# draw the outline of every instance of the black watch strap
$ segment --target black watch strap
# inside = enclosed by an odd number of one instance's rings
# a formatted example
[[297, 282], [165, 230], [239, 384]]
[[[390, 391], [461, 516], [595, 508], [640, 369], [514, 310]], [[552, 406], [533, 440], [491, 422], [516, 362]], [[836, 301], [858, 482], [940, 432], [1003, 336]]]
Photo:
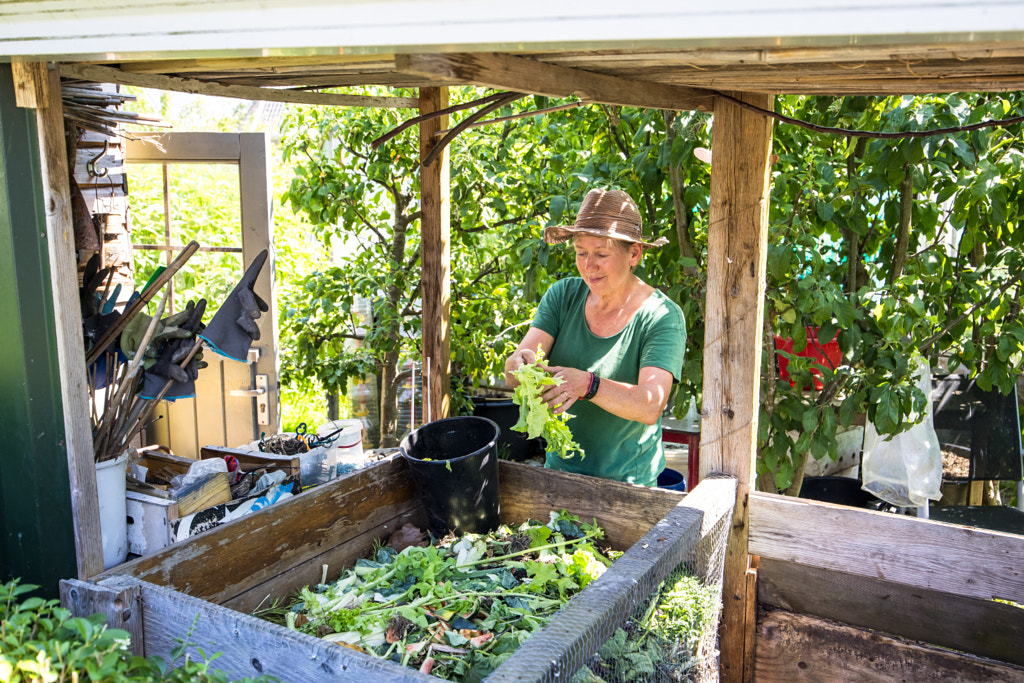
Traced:
[[599, 376], [595, 373], [591, 373], [591, 382], [587, 392], [582, 398], [588, 400], [594, 397], [597, 393], [599, 388], [600, 380]]

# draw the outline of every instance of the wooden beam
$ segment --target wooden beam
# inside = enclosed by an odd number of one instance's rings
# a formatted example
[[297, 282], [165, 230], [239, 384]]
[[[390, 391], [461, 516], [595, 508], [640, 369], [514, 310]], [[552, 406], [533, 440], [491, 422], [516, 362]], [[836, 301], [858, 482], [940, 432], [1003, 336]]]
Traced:
[[842, 681], [846, 683], [875, 683], [886, 681], [905, 683], [931, 683], [936, 681], [1021, 683], [1024, 679], [1024, 669], [994, 661], [911, 642], [829, 621], [824, 619], [777, 610], [763, 614], [758, 627], [755, 680], [759, 683], [796, 683], [828, 681]]
[[454, 79], [475, 85], [555, 97], [576, 96], [586, 101], [617, 105], [674, 110], [693, 110], [710, 111], [714, 105], [713, 94], [692, 88], [627, 79], [559, 66], [512, 55], [492, 53], [454, 53], [450, 54], [400, 54], [395, 57], [397, 71], [422, 77], [449, 80]]
[[958, 596], [943, 592], [789, 562], [762, 558], [759, 569], [758, 599], [765, 604], [784, 609], [843, 622], [852, 626], [870, 629], [1018, 665], [1024, 666], [1024, 609], [995, 601]]
[[91, 424], [88, 409], [89, 396], [77, 278], [77, 264], [70, 206], [70, 194], [59, 76], [56, 69], [50, 70], [44, 62], [23, 63], [14, 72], [16, 92], [24, 91], [24, 101], [35, 103], [36, 111], [52, 288], [58, 362], [60, 370], [64, 424], [79, 577], [86, 578], [103, 571], [102, 541]]
[[[446, 148], [435, 162], [429, 166], [421, 165], [420, 179], [421, 202], [422, 322], [423, 372], [425, 381], [423, 423], [448, 416], [450, 409], [450, 346], [451, 340], [450, 317], [450, 151]], [[448, 127], [448, 116], [443, 116], [420, 122], [420, 160], [424, 159], [438, 143], [434, 136], [437, 132]], [[448, 107], [448, 88], [425, 88], [420, 91], [420, 115], [427, 114]]]
[[[769, 161], [772, 136], [772, 120], [725, 100], [716, 101], [712, 152], [714, 163], [711, 179], [708, 238], [708, 277], [706, 301], [702, 421], [700, 452], [701, 480], [710, 472], [725, 472], [738, 478], [738, 491], [725, 562], [723, 589], [723, 614], [720, 644], [722, 680], [738, 683], [743, 680], [747, 574], [748, 498], [754, 486], [759, 399], [759, 386], [768, 217]], [[772, 96], [738, 94], [745, 102], [771, 110]]]
[[144, 641], [141, 598], [142, 594], [141, 585], [131, 584], [118, 588], [105, 587], [73, 579], [59, 581], [60, 603], [75, 615], [87, 616], [97, 613], [105, 615], [108, 628], [117, 628], [128, 632], [130, 639], [130, 651], [137, 656], [144, 656]]
[[1020, 566], [1020, 558], [1024, 557], [1024, 536], [954, 525], [902, 515], [870, 511], [759, 492], [751, 495], [749, 548], [751, 553], [766, 558], [781, 560], [985, 600], [1001, 598], [1024, 604], [1024, 574]]
[[120, 69], [102, 66], [65, 63], [60, 65], [61, 76], [102, 83], [115, 83], [140, 87], [249, 100], [257, 100], [328, 106], [414, 108], [418, 106], [418, 100], [414, 98], [381, 97], [324, 93], [273, 89], [239, 85], [227, 85], [194, 79], [152, 74], [129, 73]]
[[130, 73], [168, 74], [199, 73], [245, 70], [280, 73], [299, 71], [309, 72], [320, 69], [348, 65], [378, 65], [389, 68], [393, 67], [394, 54], [320, 54], [315, 55], [265, 56], [254, 57], [174, 59], [129, 61], [121, 64], [120, 69]]

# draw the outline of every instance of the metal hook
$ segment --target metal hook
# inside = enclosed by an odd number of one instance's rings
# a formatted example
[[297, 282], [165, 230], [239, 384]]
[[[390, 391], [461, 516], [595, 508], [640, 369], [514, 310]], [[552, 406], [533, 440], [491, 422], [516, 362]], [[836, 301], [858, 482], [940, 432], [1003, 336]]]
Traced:
[[104, 140], [103, 150], [96, 156], [88, 160], [86, 164], [86, 169], [89, 175], [96, 178], [101, 178], [107, 176], [108, 172], [106, 168], [102, 169], [102, 172], [98, 172], [95, 167], [95, 164], [103, 158], [108, 153], [109, 145], [109, 140]]

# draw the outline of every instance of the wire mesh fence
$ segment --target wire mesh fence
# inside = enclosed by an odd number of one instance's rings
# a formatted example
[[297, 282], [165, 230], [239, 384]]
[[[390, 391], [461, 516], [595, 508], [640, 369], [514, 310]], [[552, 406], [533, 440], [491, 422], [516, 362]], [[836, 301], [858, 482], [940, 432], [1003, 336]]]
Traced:
[[725, 552], [736, 489], [735, 478], [710, 478], [705, 480], [633, 547], [623, 554], [601, 578], [571, 600], [545, 627], [533, 634], [523, 646], [487, 678], [488, 683], [523, 682], [609, 683], [707, 681], [718, 680], [717, 636]]

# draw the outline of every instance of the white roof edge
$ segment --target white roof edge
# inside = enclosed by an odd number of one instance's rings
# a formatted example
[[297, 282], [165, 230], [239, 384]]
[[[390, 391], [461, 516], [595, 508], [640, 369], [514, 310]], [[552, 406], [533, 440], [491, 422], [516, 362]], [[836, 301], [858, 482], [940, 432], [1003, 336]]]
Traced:
[[316, 0], [248, 0], [235, 2], [132, 0], [85, 8], [73, 0], [0, 2], [0, 55], [110, 61], [138, 59], [311, 54], [363, 54], [427, 51], [504, 51], [648, 47], [780, 49], [801, 47], [955, 43], [1024, 43], [1024, 6], [1016, 0], [854, 0], [842, 5], [813, 0], [719, 0], [713, 7], [672, 5], [656, 0], [586, 0], [521, 0], [515, 3], [498, 3], [491, 0], [350, 0], [341, 3]]

